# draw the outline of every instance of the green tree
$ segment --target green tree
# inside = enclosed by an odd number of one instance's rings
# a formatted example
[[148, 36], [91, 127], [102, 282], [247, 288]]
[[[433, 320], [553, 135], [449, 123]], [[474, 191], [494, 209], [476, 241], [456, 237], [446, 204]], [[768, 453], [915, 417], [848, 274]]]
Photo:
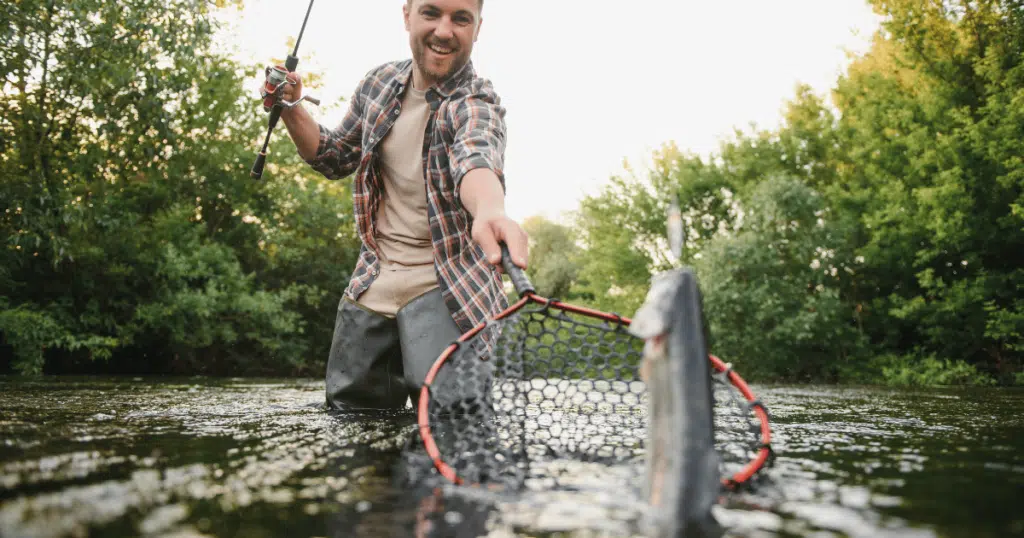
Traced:
[[886, 350], [945, 360], [965, 360], [1006, 376], [1020, 370], [1021, 285], [1024, 274], [1024, 225], [1018, 209], [1024, 189], [1024, 71], [1023, 6], [1014, 1], [930, 2], [895, 0], [873, 2], [886, 21], [870, 52], [856, 61], [838, 84], [834, 96], [841, 115], [838, 128], [845, 153], [832, 199], [858, 217], [859, 254], [866, 260], [860, 287], [845, 292], [864, 299], [865, 325], [873, 340]]
[[536, 215], [525, 220], [522, 225], [529, 236], [530, 259], [528, 274], [538, 293], [544, 297], [570, 300], [569, 292], [579, 273], [579, 257], [581, 249], [577, 244], [571, 228], [551, 221]]
[[696, 263], [705, 298], [705, 306], [713, 352], [735, 362], [744, 374], [760, 379], [778, 379], [807, 381], [838, 381], [843, 373], [855, 370], [863, 358], [864, 342], [854, 323], [854, 309], [840, 297], [838, 282], [854, 274], [844, 230], [833, 220], [823, 197], [800, 180], [779, 176], [762, 180], [742, 202], [743, 222], [734, 233], [720, 235], [711, 240]]
[[[643, 301], [652, 275], [682, 263], [690, 263], [711, 238], [732, 228], [737, 217], [734, 195], [735, 184], [731, 182], [729, 172], [716, 162], [680, 152], [673, 143], [667, 143], [653, 155], [654, 168], [642, 178], [627, 165], [623, 175], [614, 176], [598, 194], [584, 198], [575, 216], [574, 228], [578, 231], [584, 250], [580, 256], [580, 274], [573, 292], [601, 308], [631, 316]], [[668, 207], [673, 197], [679, 201], [685, 225], [685, 239], [680, 260], [674, 260], [670, 254], [666, 228]]]
[[573, 290], [574, 294], [598, 308], [629, 317], [641, 304], [648, 285], [654, 253], [653, 246], [665, 235], [651, 229], [649, 217], [657, 203], [644, 184], [621, 177], [614, 177], [599, 195], [585, 198], [575, 216], [575, 225], [585, 252], [580, 259], [578, 283]]
[[128, 4], [83, 0], [27, 0], [2, 6], [0, 72], [7, 84], [0, 100], [0, 281], [7, 299], [0, 307], [0, 331], [18, 372], [39, 373], [48, 362], [51, 371], [100, 357], [123, 369], [193, 373], [291, 373], [316, 371], [329, 343], [328, 325], [358, 248], [352, 229], [350, 192], [346, 183], [325, 181], [303, 164], [285, 136], [278, 134], [264, 181], [252, 181], [248, 173], [267, 121], [245, 80], [256, 74], [214, 50], [214, 4], [197, 0], [142, 0]]

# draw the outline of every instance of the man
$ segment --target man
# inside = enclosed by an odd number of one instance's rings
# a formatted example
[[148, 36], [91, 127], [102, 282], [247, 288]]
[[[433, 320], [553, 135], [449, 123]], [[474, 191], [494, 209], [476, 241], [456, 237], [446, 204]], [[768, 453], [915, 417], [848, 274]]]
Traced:
[[[384, 64], [370, 71], [358, 86], [342, 124], [332, 130], [319, 125], [300, 105], [285, 111], [281, 116], [302, 158], [329, 179], [340, 179], [354, 172], [354, 211], [362, 246], [359, 259], [339, 306], [326, 376], [328, 406], [335, 410], [403, 408], [408, 395], [416, 402], [426, 374], [439, 353], [459, 335], [507, 306], [500, 275], [500, 242], [506, 242], [515, 265], [527, 267], [527, 235], [505, 212], [503, 164], [506, 134], [504, 110], [489, 81], [476, 77], [470, 57], [481, 26], [482, 0], [407, 0], [402, 10], [413, 59]], [[293, 72], [294, 85], [288, 86], [282, 98], [292, 102], [302, 94], [301, 77]]]

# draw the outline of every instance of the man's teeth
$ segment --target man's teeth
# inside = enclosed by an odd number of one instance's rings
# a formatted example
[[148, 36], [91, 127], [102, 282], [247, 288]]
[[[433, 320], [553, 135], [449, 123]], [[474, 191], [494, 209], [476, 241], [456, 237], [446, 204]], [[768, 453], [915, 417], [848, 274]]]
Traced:
[[436, 45], [429, 45], [429, 48], [433, 51], [439, 54], [449, 54], [454, 51], [451, 49], [440, 47]]

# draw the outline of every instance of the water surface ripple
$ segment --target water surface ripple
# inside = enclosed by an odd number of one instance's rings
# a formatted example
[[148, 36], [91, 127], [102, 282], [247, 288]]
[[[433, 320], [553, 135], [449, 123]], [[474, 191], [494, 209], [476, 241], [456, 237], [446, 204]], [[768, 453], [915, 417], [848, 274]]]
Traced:
[[[644, 536], [645, 506], [640, 497], [642, 466], [639, 461], [611, 467], [590, 463], [571, 463], [558, 467], [560, 491], [532, 491], [512, 499], [483, 493], [455, 494], [443, 489], [412, 490], [395, 487], [396, 462], [414, 427], [411, 414], [331, 415], [323, 411], [323, 382], [313, 380], [73, 378], [30, 380], [0, 376], [0, 537], [159, 536], [333, 536], [444, 536], [541, 537]], [[900, 390], [809, 386], [753, 387], [771, 411], [778, 458], [758, 489], [724, 497], [715, 514], [730, 536], [898, 537], [1024, 537], [1024, 456], [1024, 391], [1007, 389]]]

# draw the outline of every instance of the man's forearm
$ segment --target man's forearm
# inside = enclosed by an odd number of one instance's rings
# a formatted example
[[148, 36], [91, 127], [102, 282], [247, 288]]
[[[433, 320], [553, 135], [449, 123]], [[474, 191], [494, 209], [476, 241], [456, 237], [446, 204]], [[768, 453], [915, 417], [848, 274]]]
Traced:
[[481, 214], [496, 215], [505, 214], [505, 194], [498, 177], [492, 170], [485, 168], [478, 168], [470, 171], [463, 177], [460, 190], [460, 196], [464, 206], [474, 218], [479, 218]]
[[281, 115], [289, 134], [295, 145], [300, 156], [307, 160], [315, 157], [319, 146], [320, 136], [319, 123], [300, 105], [284, 110]]

